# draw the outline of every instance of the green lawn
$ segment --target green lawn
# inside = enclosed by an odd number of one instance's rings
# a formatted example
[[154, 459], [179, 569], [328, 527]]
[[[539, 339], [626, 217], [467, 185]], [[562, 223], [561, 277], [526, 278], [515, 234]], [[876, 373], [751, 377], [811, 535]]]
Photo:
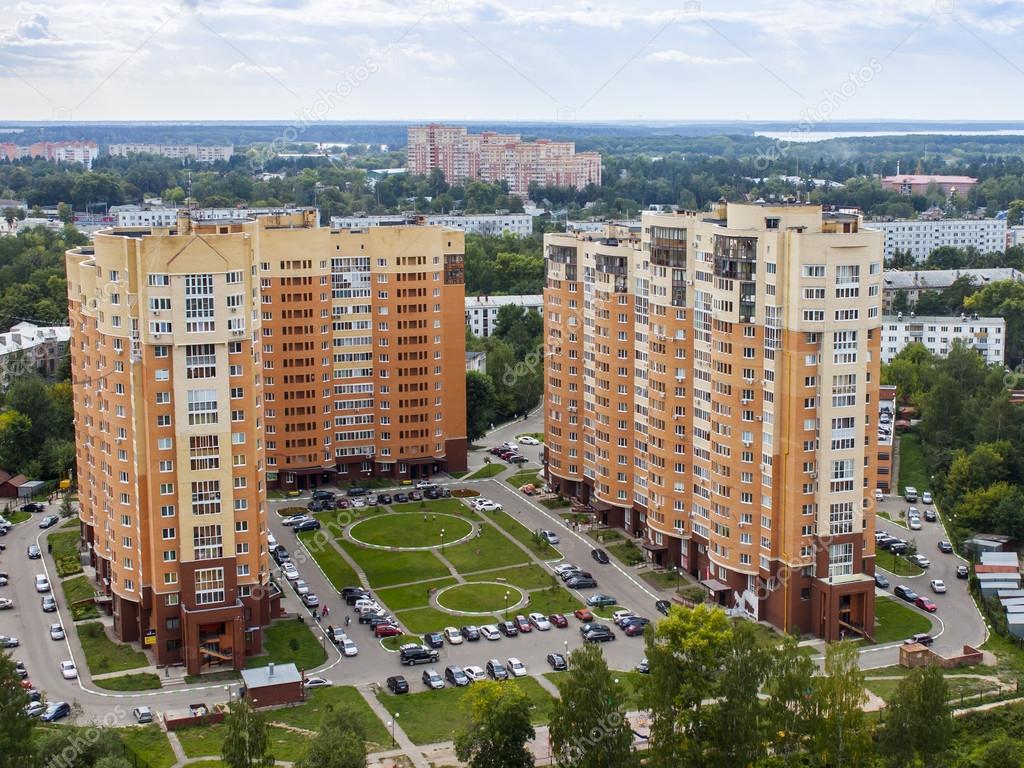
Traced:
[[78, 625], [77, 630], [89, 670], [93, 675], [134, 669], [146, 666], [150, 663], [144, 653], [135, 650], [128, 645], [115, 643], [107, 636], [101, 623], [97, 621]]
[[875, 640], [879, 643], [887, 643], [905, 639], [915, 634], [931, 631], [931, 621], [922, 614], [894, 599], [879, 597], [875, 597]]
[[[618, 681], [623, 689], [623, 704], [627, 712], [641, 709], [640, 700], [641, 696], [640, 691], [649, 679], [648, 675], [642, 674], [633, 670], [627, 671], [611, 670], [614, 679]], [[566, 672], [548, 672], [543, 675], [560, 689], [567, 677]]]
[[382, 646], [387, 650], [395, 652], [399, 651], [402, 645], [410, 643], [418, 643], [422, 642], [422, 638], [417, 635], [403, 634], [384, 638], [380, 641]]
[[246, 658], [246, 668], [265, 666], [268, 662], [283, 663], [295, 663], [299, 669], [310, 670], [324, 663], [328, 659], [320, 638], [315, 636], [307, 624], [293, 619], [279, 619], [263, 630], [263, 655]]
[[927, 467], [920, 439], [916, 433], [906, 432], [899, 437], [899, 475], [898, 488], [894, 492], [901, 493], [906, 486], [910, 485], [916, 487], [919, 493], [931, 488], [930, 476]]
[[425, 547], [438, 546], [442, 543], [441, 532], [444, 531], [444, 540], [450, 542], [459, 540], [472, 533], [472, 525], [461, 517], [454, 517], [444, 514], [437, 518], [435, 510], [431, 510], [421, 513], [417, 511], [384, 515], [379, 515], [355, 524], [349, 531], [350, 537], [372, 545], [392, 547]]
[[610, 544], [605, 547], [606, 551], [611, 555], [625, 564], [630, 566], [642, 562], [644, 558], [642, 550], [632, 541], [626, 540], [618, 543]]
[[[459, 625], [459, 618], [431, 607], [425, 607], [411, 610], [402, 611], [395, 614], [402, 624], [408, 631], [421, 634], [428, 632], [441, 631], [447, 626]], [[480, 623], [492, 623], [483, 617], [473, 617]]]
[[344, 587], [360, 585], [360, 581], [356, 572], [335, 547], [332, 542], [318, 531], [305, 531], [298, 534], [299, 539], [316, 561], [333, 586], [340, 592]]
[[196, 675], [186, 675], [184, 679], [185, 683], [190, 684], [224, 682], [241, 682], [241, 675], [236, 670], [229, 670], [227, 671], [211, 672], [206, 674]]
[[620, 531], [613, 529], [591, 529], [588, 533], [589, 536], [599, 543], [619, 542], [623, 537]]
[[429, 605], [428, 589], [445, 587], [456, 583], [455, 578], [448, 578], [431, 581], [427, 581], [414, 585], [382, 589], [377, 592], [377, 597], [392, 611], [400, 611]]
[[[204, 726], [197, 726], [181, 729], [175, 732], [178, 737], [183, 749], [188, 757], [219, 757], [226, 729], [222, 723]], [[296, 761], [304, 754], [309, 737], [300, 733], [276, 727], [268, 727], [268, 734], [271, 744], [271, 751], [275, 759]]]
[[445, 548], [443, 556], [454, 565], [458, 572], [464, 574], [487, 568], [495, 568], [515, 565], [529, 562], [529, 555], [521, 549], [511, 544], [493, 525], [481, 524], [480, 535], [460, 544]]
[[506, 568], [499, 570], [474, 573], [465, 576], [467, 581], [499, 581], [504, 580], [518, 587], [529, 590], [543, 588], [558, 584], [557, 578], [550, 572], [537, 565], [530, 564], [518, 567]]
[[527, 612], [540, 612], [546, 615], [553, 613], [570, 613], [582, 605], [582, 601], [575, 596], [562, 586], [557, 586], [552, 589], [544, 589], [529, 593], [529, 603], [523, 610]]
[[[543, 499], [539, 501], [540, 504], [548, 509], [552, 510], [566, 508], [570, 506], [570, 500], [563, 496], [554, 496], [554, 497]], [[585, 521], [586, 515], [579, 514], [573, 516], [573, 519]]]
[[92, 603], [86, 603], [72, 607], [72, 604], [78, 601], [93, 597], [95, 588], [85, 575], [62, 581], [61, 586], [65, 596], [65, 601], [74, 621], [99, 618], [99, 609]]
[[454, 498], [441, 498], [443, 499], [418, 501], [392, 505], [392, 509], [396, 512], [408, 513], [425, 511], [440, 514], [448, 514], [466, 517], [472, 517], [472, 512], [460, 499]]
[[887, 550], [879, 548], [876, 552], [876, 566], [877, 566], [897, 576], [916, 576], [924, 573], [923, 569], [908, 560], [904, 557], [895, 555]]
[[[460, 703], [470, 688], [447, 688], [440, 690], [422, 691], [406, 695], [396, 696], [382, 692], [378, 694], [378, 699], [391, 715], [398, 715], [397, 723], [415, 744], [428, 744], [452, 739], [453, 734], [465, 726], [469, 720]], [[532, 703], [531, 718], [535, 724], [544, 724], [548, 722], [554, 699], [534, 679], [527, 677], [513, 680], [508, 683], [517, 686], [526, 693]], [[410, 684], [413, 691], [423, 688], [414, 679]]]
[[549, 560], [558, 558], [560, 554], [557, 550], [545, 541], [536, 536], [533, 532], [517, 520], [503, 512], [489, 513], [488, 519], [502, 528], [528, 549], [542, 559]]
[[[983, 696], [994, 697], [999, 691], [999, 687], [988, 680], [973, 676], [960, 678], [950, 678], [946, 680], [949, 693], [948, 700], [959, 707], [962, 696], [965, 703], [970, 703], [970, 699], [977, 699]], [[876, 680], [870, 679], [866, 681], [866, 687], [887, 702], [901, 686], [903, 681], [902, 676], [892, 676], [882, 680]], [[874, 670], [867, 672], [868, 677], [874, 677]], [[908, 671], [903, 669], [904, 674]]]
[[48, 537], [48, 543], [51, 550], [51, 555], [56, 565], [58, 576], [63, 577], [79, 573], [83, 570], [81, 565], [78, 547], [80, 540], [80, 534], [78, 530], [52, 532]]
[[351, 542], [343, 541], [339, 544], [361, 567], [373, 587], [381, 587], [434, 579], [445, 577], [451, 575], [446, 567], [431, 551], [398, 552], [360, 547]]
[[108, 690], [123, 691], [159, 690], [162, 686], [160, 676], [149, 672], [131, 674], [110, 678], [106, 678], [92, 681], [96, 686]]
[[493, 613], [503, 610], [506, 603], [505, 598], [506, 592], [509, 596], [508, 605], [515, 605], [522, 598], [518, 591], [499, 584], [477, 583], [479, 584], [463, 584], [452, 588], [439, 595], [439, 602], [447, 609], [469, 613]]
[[877, 513], [878, 516], [906, 529], [907, 525], [905, 521], [897, 515], [894, 516], [885, 511], [879, 510]]
[[495, 476], [503, 472], [508, 467], [494, 462], [486, 465], [475, 472], [466, 479], [470, 480], [487, 479]]
[[543, 485], [543, 481], [540, 477], [539, 471], [535, 470], [520, 471], [504, 480], [517, 491], [522, 485], [531, 484], [538, 486]]
[[32, 515], [28, 512], [23, 510], [16, 510], [6, 515], [6, 520], [12, 525], [17, 525], [30, 519]]
[[357, 690], [350, 686], [333, 686], [312, 691], [307, 701], [300, 705], [272, 711], [267, 716], [269, 721], [310, 730], [317, 730], [324, 716], [331, 707], [348, 709], [352, 714], [353, 719], [363, 727], [371, 751], [390, 748], [391, 741], [390, 734]]
[[166, 733], [156, 724], [118, 729], [117, 732], [123, 742], [129, 750], [147, 763], [152, 768], [170, 768], [176, 761]]

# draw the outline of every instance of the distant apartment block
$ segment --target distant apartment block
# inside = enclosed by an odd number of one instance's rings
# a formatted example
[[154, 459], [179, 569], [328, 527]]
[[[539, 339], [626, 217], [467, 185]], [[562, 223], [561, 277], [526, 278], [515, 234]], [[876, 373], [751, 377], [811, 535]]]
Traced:
[[108, 154], [112, 156], [125, 157], [143, 154], [155, 155], [171, 159], [186, 160], [194, 160], [198, 162], [207, 162], [226, 161], [231, 159], [234, 149], [232, 145], [210, 146], [192, 144], [188, 145], [175, 145], [131, 143], [109, 144]]
[[495, 327], [499, 310], [504, 306], [509, 305], [523, 306], [528, 310], [543, 314], [544, 300], [543, 295], [503, 295], [501, 296], [478, 296], [465, 298], [465, 316], [466, 324], [475, 335], [483, 338], [491, 335]]
[[89, 169], [99, 153], [97, 142], [89, 141], [61, 141], [57, 142], [38, 142], [28, 145], [18, 145], [11, 143], [0, 143], [0, 157], [11, 161], [24, 158], [43, 158], [52, 162], [79, 163]]
[[1004, 318], [969, 316], [915, 316], [912, 312], [884, 317], [881, 354], [882, 363], [888, 363], [910, 344], [920, 343], [933, 354], [945, 358], [956, 340], [979, 352], [988, 364], [1004, 365], [1005, 361], [1006, 322]]
[[898, 192], [903, 195], [922, 195], [928, 192], [933, 185], [944, 195], [949, 196], [955, 193], [964, 196], [979, 182], [976, 178], [961, 175], [899, 174], [882, 178], [881, 183], [883, 188]]
[[369, 227], [417, 224], [443, 227], [462, 231], [467, 234], [490, 235], [500, 235], [508, 233], [518, 236], [526, 236], [533, 233], [533, 217], [528, 214], [496, 214], [404, 214], [335, 216], [331, 218], [331, 226], [335, 228], [350, 229]]
[[591, 510], [599, 523], [624, 528], [651, 563], [683, 570], [698, 579], [715, 601], [781, 628], [831, 639], [874, 633], [874, 512], [869, 497], [876, 485], [882, 245], [880, 232], [862, 228], [859, 216], [828, 212], [810, 204], [723, 203], [711, 212], [643, 213], [640, 236], [545, 235], [545, 451], [547, 483]]
[[976, 286], [982, 287], [990, 283], [1006, 280], [1013, 280], [1024, 284], [1024, 274], [1013, 268], [984, 268], [980, 269], [946, 270], [886, 270], [883, 276], [883, 309], [887, 314], [891, 313], [898, 295], [904, 294], [907, 308], [913, 308], [924, 291], [944, 291], [960, 278], [969, 277]]
[[590, 184], [601, 185], [601, 158], [598, 152], [576, 152], [574, 142], [558, 142], [542, 139], [525, 143], [518, 134], [499, 134], [491, 131], [471, 135], [465, 127], [432, 124], [424, 126], [409, 126], [407, 143], [407, 166], [412, 173], [425, 175], [436, 169], [441, 170], [449, 183], [461, 184], [468, 180], [477, 179], [491, 183], [506, 182], [510, 193], [525, 199], [531, 182], [546, 186], [569, 186], [580, 189]]
[[0, 334], [0, 390], [6, 390], [13, 380], [24, 373], [35, 372], [47, 376], [54, 376], [66, 355], [71, 332], [68, 326], [41, 327], [29, 322], [21, 322], [11, 327], [8, 332]]
[[1009, 228], [1007, 238], [1007, 247], [1015, 247], [1024, 246], [1024, 225], [1017, 225]]
[[177, 223], [178, 209], [174, 208], [144, 208], [137, 206], [121, 206], [116, 210], [111, 210], [117, 227], [171, 227]]
[[886, 258], [892, 258], [897, 251], [910, 253], [915, 261], [924, 261], [934, 249], [948, 245], [960, 249], [973, 248], [981, 253], [1004, 252], [1007, 240], [1006, 219], [942, 219], [914, 219], [866, 222], [865, 226], [884, 232], [884, 252]]
[[486, 352], [467, 352], [465, 353], [466, 359], [466, 372], [486, 373]]

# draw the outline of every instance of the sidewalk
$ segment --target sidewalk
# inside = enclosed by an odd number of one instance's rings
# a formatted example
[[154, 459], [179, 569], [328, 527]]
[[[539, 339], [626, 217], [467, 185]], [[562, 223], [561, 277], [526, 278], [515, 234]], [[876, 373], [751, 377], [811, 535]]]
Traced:
[[378, 700], [369, 686], [358, 686], [357, 689], [373, 712], [386, 726], [391, 723], [391, 729], [396, 743], [402, 754], [408, 757], [416, 768], [431, 768], [431, 764], [424, 758], [421, 750], [411, 741], [398, 724], [401, 718], [394, 718]]

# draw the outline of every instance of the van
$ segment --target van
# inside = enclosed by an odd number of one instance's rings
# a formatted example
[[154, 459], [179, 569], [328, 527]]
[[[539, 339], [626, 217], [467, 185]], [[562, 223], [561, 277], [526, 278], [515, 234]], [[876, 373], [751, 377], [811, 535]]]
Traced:
[[909, 503], [913, 503], [917, 501], [918, 495], [917, 489], [913, 486], [906, 486], [904, 490], [904, 494], [905, 500]]
[[267, 537], [268, 548], [268, 552], [272, 554], [275, 552], [278, 546], [278, 542], [273, 534], [268, 532]]

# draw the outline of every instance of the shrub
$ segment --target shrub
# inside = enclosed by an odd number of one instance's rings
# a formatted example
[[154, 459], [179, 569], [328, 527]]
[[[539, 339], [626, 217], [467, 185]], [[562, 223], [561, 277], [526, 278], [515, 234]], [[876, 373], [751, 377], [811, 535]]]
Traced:
[[80, 573], [83, 571], [78, 555], [64, 555], [55, 560], [56, 564], [57, 573], [59, 577], [64, 577]]
[[680, 596], [695, 603], [699, 604], [705, 602], [707, 595], [707, 590], [699, 585], [692, 585], [680, 590]]
[[452, 496], [459, 498], [466, 498], [479, 496], [480, 492], [476, 490], [467, 488], [458, 488], [453, 490], [452, 491]]

